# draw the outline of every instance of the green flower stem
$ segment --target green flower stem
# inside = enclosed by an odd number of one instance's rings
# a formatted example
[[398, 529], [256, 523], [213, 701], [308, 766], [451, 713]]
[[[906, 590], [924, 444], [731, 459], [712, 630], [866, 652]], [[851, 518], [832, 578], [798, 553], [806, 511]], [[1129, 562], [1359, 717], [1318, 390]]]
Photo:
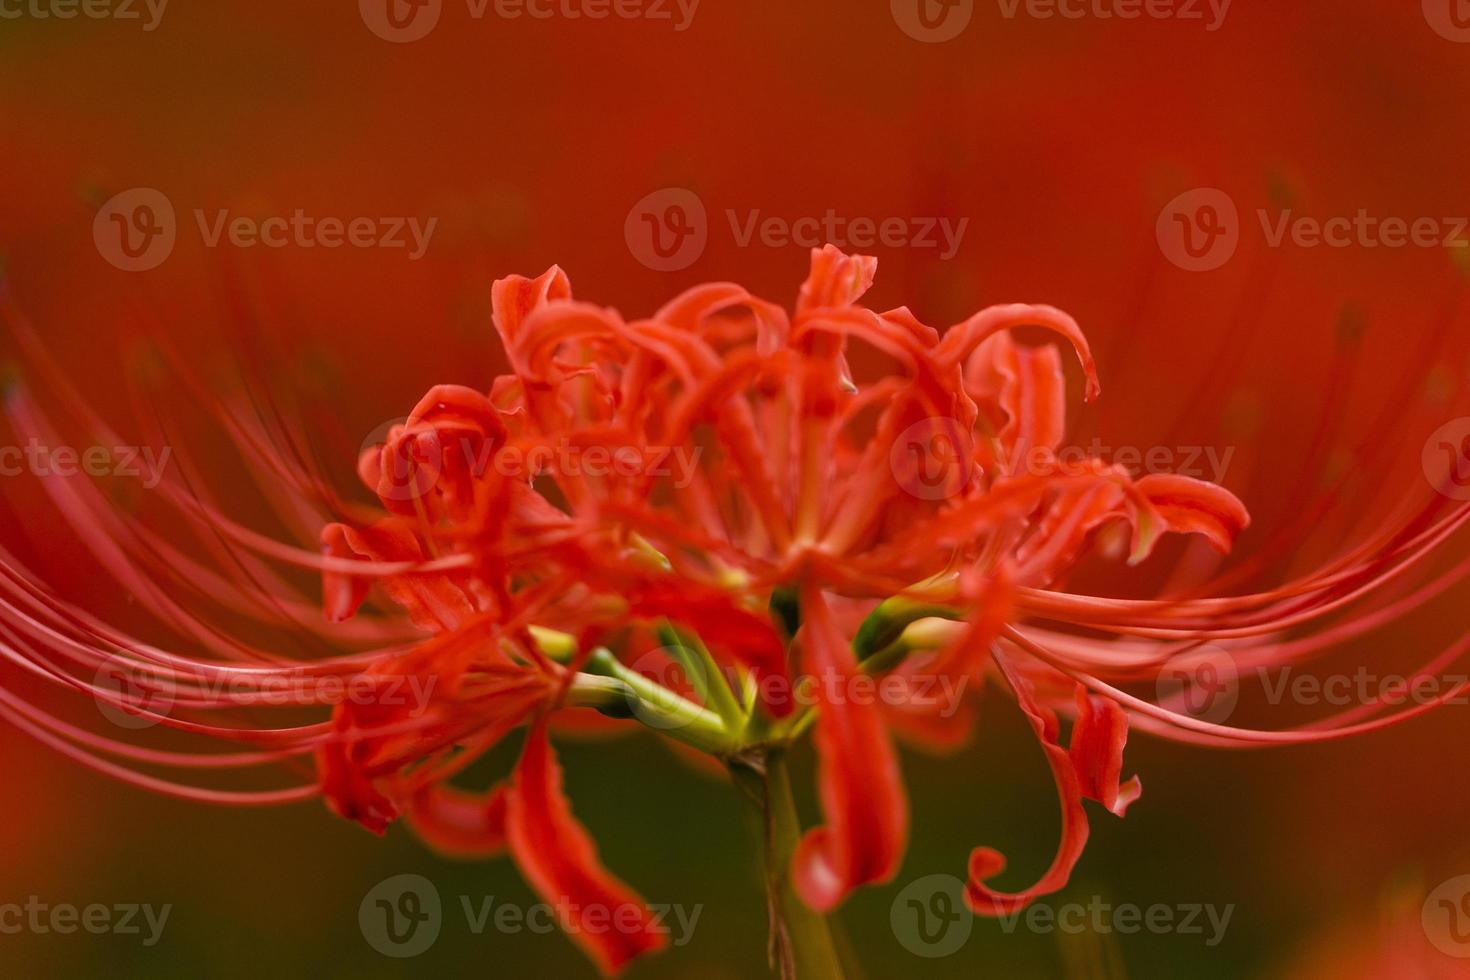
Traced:
[[810, 909], [794, 891], [790, 878], [791, 860], [801, 834], [783, 748], [766, 747], [742, 753], [727, 760], [733, 780], [759, 825], [765, 854], [765, 876], [770, 930], [769, 955], [772, 967], [778, 969], [783, 980], [841, 980], [845, 976], [826, 918]]
[[597, 681], [596, 675], [619, 682], [624, 688], [622, 707], [629, 710], [644, 724], [670, 737], [712, 754], [727, 755], [738, 747], [737, 737], [729, 731], [718, 715], [693, 703], [643, 676], [620, 662], [605, 650], [596, 650], [588, 660], [584, 673], [579, 674], [573, 685], [574, 689], [585, 677]]
[[725, 672], [702, 641], [696, 635], [678, 629], [665, 619], [660, 628], [660, 637], [671, 654], [677, 657], [688, 673], [691, 682], [699, 692], [702, 701], [719, 716], [725, 725], [734, 728], [744, 724], [747, 716], [727, 682]]

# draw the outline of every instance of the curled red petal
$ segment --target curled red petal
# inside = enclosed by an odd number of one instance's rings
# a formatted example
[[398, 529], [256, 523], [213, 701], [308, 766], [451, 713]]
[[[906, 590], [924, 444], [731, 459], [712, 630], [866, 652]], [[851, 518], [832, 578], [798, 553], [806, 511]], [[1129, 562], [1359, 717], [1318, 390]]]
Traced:
[[541, 897], [554, 908], [563, 928], [605, 974], [617, 973], [634, 957], [663, 948], [667, 937], [642, 898], [609, 872], [599, 860], [594, 842], [572, 813], [562, 788], [562, 774], [551, 749], [544, 716], [533, 725], [507, 797], [506, 829], [511, 851], [523, 874]]
[[541, 275], [533, 279], [518, 275], [507, 276], [496, 281], [492, 288], [492, 312], [493, 322], [505, 348], [511, 349], [520, 331], [521, 326], [531, 313], [547, 302], [570, 299], [572, 294], [568, 277], [558, 266], [554, 265]]
[[1038, 703], [1032, 682], [1015, 670], [997, 652], [995, 659], [1044, 751], [1056, 785], [1060, 805], [1062, 829], [1060, 844], [1051, 865], [1035, 884], [1019, 892], [1001, 892], [987, 885], [986, 881], [1001, 873], [1007, 865], [1004, 856], [993, 848], [977, 847], [971, 853], [966, 898], [971, 908], [979, 915], [998, 916], [1015, 914], [1038, 898], [1058, 891], [1065, 886], [1075, 865], [1083, 852], [1089, 833], [1088, 821], [1082, 806], [1082, 782], [1069, 754], [1058, 743], [1059, 725], [1056, 713]]
[[798, 316], [817, 309], [841, 307], [854, 303], [871, 287], [876, 273], [877, 259], [871, 256], [849, 255], [829, 244], [812, 250], [809, 276], [801, 288], [797, 304]]
[[[370, 590], [371, 582], [367, 578], [328, 571], [323, 574], [323, 611], [329, 622], [343, 622], [351, 618], [361, 606]], [[362, 557], [348, 544], [348, 526], [338, 523], [332, 523], [325, 526], [321, 533], [322, 553], [332, 558], [353, 559]]]
[[316, 761], [324, 799], [330, 810], [379, 834], [408, 806], [423, 787], [438, 781], [437, 763], [458, 753], [485, 751], [559, 694], [556, 679], [510, 661], [499, 649], [497, 626], [483, 619], [461, 630], [436, 636], [402, 655], [376, 663], [364, 674], [385, 681], [379, 697], [345, 699], [332, 710], [331, 735], [317, 750]]
[[942, 367], [961, 364], [982, 344], [991, 337], [1003, 332], [1026, 326], [1043, 327], [1061, 335], [1070, 341], [1082, 365], [1087, 380], [1085, 396], [1088, 401], [1094, 400], [1101, 391], [1094, 359], [1085, 336], [1076, 321], [1063, 311], [1049, 305], [1007, 304], [987, 308], [949, 329], [934, 351], [936, 363]]
[[504, 852], [506, 845], [506, 826], [507, 788], [502, 783], [483, 793], [470, 792], [442, 783], [435, 783], [424, 787], [413, 797], [406, 815], [416, 834], [436, 851], [451, 857], [473, 859], [492, 857]]
[[908, 808], [895, 753], [878, 705], [852, 697], [851, 679], [858, 673], [855, 660], [818, 585], [807, 583], [801, 588], [802, 638], [808, 673], [817, 679], [820, 697], [815, 742], [819, 758], [819, 793], [827, 825], [809, 831], [799, 844], [792, 863], [792, 879], [799, 897], [818, 912], [829, 912], [861, 885], [889, 880], [898, 871], [907, 837]]
[[1055, 346], [1030, 347], [1018, 344], [1007, 334], [1001, 333], [991, 337], [977, 348], [966, 364], [966, 384], [978, 402], [999, 408], [1005, 415], [999, 433], [1007, 473], [1024, 472], [1030, 454], [1035, 450], [1055, 450], [1066, 433], [1066, 385], [1059, 352]]
[[[390, 597], [407, 611], [414, 623], [422, 629], [440, 632], [456, 629], [477, 615], [477, 608], [449, 573], [392, 576], [382, 580], [383, 587]], [[336, 557], [353, 557], [388, 562], [427, 560], [425, 552], [410, 526], [400, 518], [388, 518], [368, 527], [354, 528], [338, 524], [329, 526], [323, 533], [324, 545], [333, 549], [330, 553]], [[323, 585], [334, 605], [328, 607], [328, 615], [345, 612], [350, 615], [360, 603], [357, 592], [364, 588], [355, 577], [326, 572]]]
[[1170, 532], [1203, 534], [1216, 550], [1228, 554], [1239, 534], [1251, 523], [1245, 507], [1235, 495], [1219, 485], [1173, 474], [1149, 474], [1136, 482], [1137, 490], [1144, 495], [1162, 517]]
[[1101, 803], [1111, 812], [1120, 817], [1124, 815], [1129, 805], [1141, 796], [1141, 782], [1136, 775], [1120, 786], [1123, 753], [1127, 738], [1128, 728], [1126, 714], [1116, 702], [1104, 697], [1089, 695], [1085, 687], [1078, 685], [1076, 691], [1078, 713], [1069, 748], [1071, 761], [1078, 774], [1082, 794]]

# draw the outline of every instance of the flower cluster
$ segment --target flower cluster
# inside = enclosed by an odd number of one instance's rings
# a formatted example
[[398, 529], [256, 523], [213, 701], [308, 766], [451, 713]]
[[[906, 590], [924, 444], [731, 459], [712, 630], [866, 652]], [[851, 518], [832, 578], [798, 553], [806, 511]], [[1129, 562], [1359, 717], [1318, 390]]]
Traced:
[[[971, 678], [992, 670], [1015, 694], [1047, 751], [1064, 802], [1065, 840], [1053, 869], [1026, 893], [1001, 895], [986, 884], [1004, 862], [984, 848], [971, 858], [970, 901], [979, 912], [1005, 911], [1063, 885], [1086, 837], [1084, 795], [1120, 814], [1139, 793], [1137, 779], [1119, 785], [1126, 721], [1120, 707], [1051, 671], [994, 650], [1024, 590], [1049, 587], [1079, 558], [1096, 530], [1116, 522], [1131, 528], [1131, 560], [1142, 560], [1165, 531], [1198, 532], [1224, 550], [1248, 521], [1243, 507], [1223, 489], [1176, 476], [1131, 477], [1102, 463], [1009, 473], [1001, 462], [1056, 451], [1065, 435], [1065, 375], [1057, 348], [1020, 346], [1007, 331], [1034, 324], [1055, 331], [1077, 351], [1093, 396], [1098, 388], [1086, 342], [1073, 320], [1052, 307], [992, 307], [941, 335], [903, 309], [878, 314], [857, 303], [873, 281], [874, 259], [818, 249], [792, 315], [732, 284], [696, 287], [638, 322], [575, 299], [561, 270], [496, 283], [493, 313], [513, 370], [487, 392], [436, 386], [358, 467], [391, 515], [367, 528], [331, 524], [322, 537], [329, 556], [378, 562], [455, 561], [452, 571], [388, 577], [381, 584], [415, 624], [439, 636], [410, 660], [383, 669], [430, 671], [457, 687], [458, 711], [444, 727], [382, 737], [395, 720], [343, 709], [334, 722], [350, 736], [323, 757], [323, 776], [334, 807], [376, 829], [403, 810], [431, 837], [471, 819], [492, 839], [506, 832], [534, 881], [547, 855], [516, 845], [554, 842], [513, 831], [525, 765], [545, 763], [545, 727], [537, 722], [523, 767], [507, 786], [472, 804], [442, 781], [512, 728], [566, 702], [570, 672], [587, 669], [593, 650], [627, 661], [658, 645], [659, 628], [672, 628], [713, 659], [707, 678], [727, 688], [711, 752], [727, 756], [788, 740], [806, 726], [785, 701], [760, 702], [762, 676], [825, 678], [812, 711], [826, 823], [804, 835], [791, 870], [800, 897], [817, 911], [833, 910], [855, 887], [892, 878], [903, 855], [909, 817], [890, 731], [948, 743], [969, 720], [936, 717], [913, 698], [870, 704], [820, 694], [870, 673]], [[686, 447], [701, 464], [685, 485], [642, 473], [595, 477], [549, 467], [527, 482], [466, 464], [486, 452], [525, 455], [558, 442], [649, 456], [659, 447]], [[325, 581], [329, 616], [341, 620], [364, 599], [370, 580], [332, 572]], [[1078, 715], [1069, 750], [1058, 747], [1057, 699]], [[570, 654], [555, 662], [543, 631], [564, 636]], [[719, 707], [706, 689], [699, 709]]]
[[[227, 412], [225, 424], [293, 527], [328, 509], [319, 552], [281, 543], [234, 521], [175, 473], [156, 491], [227, 560], [212, 568], [117, 507], [86, 480], [49, 476], [41, 485], [104, 569], [185, 641], [169, 651], [113, 628], [43, 587], [14, 554], [0, 552], [0, 624], [6, 657], [40, 679], [87, 691], [106, 705], [183, 732], [251, 743], [245, 753], [186, 753], [131, 744], [83, 730], [0, 688], [0, 711], [18, 726], [91, 767], [179, 797], [232, 805], [282, 803], [322, 794], [334, 811], [379, 833], [401, 816], [432, 846], [463, 857], [509, 853], [596, 964], [609, 973], [664, 942], [651, 916], [620, 930], [579, 929], [577, 909], [645, 907], [605, 866], [566, 798], [550, 735], [560, 726], [631, 717], [734, 771], [760, 768], [811, 732], [824, 822], [804, 831], [778, 871], [807, 909], [827, 914], [858, 888], [891, 880], [901, 864], [911, 821], [894, 741], [944, 751], [967, 741], [980, 688], [1008, 691], [1034, 732], [1058, 789], [1063, 831], [1054, 861], [1032, 886], [1012, 893], [993, 886], [1005, 858], [987, 846], [969, 855], [967, 901], [978, 914], [1007, 915], [1064, 886], [1089, 837], [1085, 798], [1120, 816], [1141, 794], [1137, 777], [1124, 779], [1122, 754], [1130, 726], [1201, 745], [1299, 744], [1377, 729], [1459, 696], [1460, 685], [1395, 714], [1373, 703], [1285, 732], [1231, 727], [1128, 691], [1213, 641], [1242, 666], [1291, 662], [1318, 654], [1418, 608], [1464, 576], [1459, 566], [1407, 595], [1382, 590], [1463, 526], [1470, 512], [1439, 497], [1353, 543], [1324, 567], [1264, 591], [1208, 598], [1230, 575], [1143, 601], [1076, 595], [1063, 587], [1072, 569], [1099, 550], [1144, 562], [1167, 533], [1193, 535], [1225, 554], [1250, 523], [1244, 506], [1221, 486], [1059, 456], [1067, 433], [1067, 349], [1076, 357], [1088, 401], [1100, 393], [1091, 351], [1075, 321], [1052, 306], [997, 305], [941, 332], [903, 308], [878, 313], [861, 305], [876, 261], [819, 248], [791, 313], [728, 282], [695, 287], [639, 321], [575, 299], [561, 269], [495, 283], [493, 315], [511, 369], [486, 391], [436, 385], [357, 467], [381, 507], [350, 507], [289, 451], [289, 433]], [[152, 767], [234, 770], [269, 764], [296, 772], [308, 757], [316, 768], [301, 786], [243, 791], [176, 782], [141, 770]], [[97, 438], [114, 438], [7, 300], [0, 309], [51, 390]], [[528, 734], [514, 772], [486, 791], [466, 790], [455, 780], [490, 748], [521, 727]], [[201, 608], [289, 631], [317, 653], [292, 656], [229, 634]], [[330, 717], [307, 725], [254, 720], [280, 690], [306, 687]], [[53, 426], [21, 384], [8, 394], [5, 413], [20, 434], [51, 438]], [[326, 619], [307, 615], [313, 600], [275, 569], [279, 564], [320, 572]], [[409, 679], [424, 698], [327, 696], [326, 690], [400, 690]], [[941, 710], [919, 692], [937, 678], [966, 698]], [[1024, 345], [1012, 334], [1020, 327], [1050, 331], [1061, 344]], [[1465, 651], [1463, 640], [1414, 675], [1430, 676]], [[98, 679], [120, 672], [162, 703]], [[1357, 602], [1371, 605], [1359, 619], [1323, 622]], [[882, 683], [885, 698], [849, 696], [862, 684]], [[185, 387], [205, 388], [174, 358]]]

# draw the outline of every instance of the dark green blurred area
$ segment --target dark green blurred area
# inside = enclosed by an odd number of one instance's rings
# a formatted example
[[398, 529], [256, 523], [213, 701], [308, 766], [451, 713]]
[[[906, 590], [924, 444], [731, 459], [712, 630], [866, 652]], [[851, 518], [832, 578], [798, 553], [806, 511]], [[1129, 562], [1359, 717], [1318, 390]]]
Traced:
[[[6, 876], [6, 897], [36, 894], [52, 902], [172, 902], [174, 909], [155, 949], [122, 936], [5, 936], [0, 946], [10, 976], [194, 977], [593, 976], [590, 966], [564, 936], [473, 931], [460, 900], [478, 909], [486, 899], [525, 907], [537, 901], [507, 860], [465, 864], [438, 859], [399, 827], [380, 840], [310, 804], [286, 810], [232, 812], [165, 802], [69, 770], [57, 784], [99, 798], [91, 813], [62, 813], [54, 832], [82, 831], [90, 841], [84, 855], [71, 855], [66, 873], [41, 867]], [[1230, 977], [1266, 975], [1299, 941], [1355, 903], [1374, 901], [1371, 885], [1354, 891], [1298, 878], [1280, 862], [1309, 831], [1263, 791], [1263, 762], [1271, 778], [1298, 779], [1336, 754], [1204, 755], [1136, 739], [1127, 761], [1145, 776], [1145, 796], [1122, 822], [1089, 805], [1094, 838], [1070, 887], [1045, 904], [1235, 905], [1223, 942], [1211, 949], [1204, 935], [1062, 935], [978, 920], [962, 950], [940, 959], [920, 959], [904, 948], [890, 926], [890, 907], [905, 883], [932, 873], [958, 874], [971, 845], [995, 844], [1012, 858], [1007, 883], [1025, 884], [1050, 860], [1058, 824], [1042, 761], [1010, 704], [990, 693], [979, 743], [958, 758], [906, 758], [916, 830], [898, 882], [858, 894], [838, 915], [847, 946], [869, 977], [1169, 976]], [[689, 769], [646, 735], [597, 744], [561, 740], [569, 791], [578, 814], [597, 836], [605, 862], [652, 901], [700, 908], [692, 942], [634, 965], [633, 977], [746, 977], [763, 975], [765, 914], [753, 840], [731, 786]], [[431, 879], [443, 902], [442, 930], [430, 950], [409, 960], [391, 960], [370, 948], [358, 923], [358, 903], [380, 881], [407, 872]], [[508, 769], [515, 747], [506, 745], [483, 768]], [[798, 787], [811, 786], [808, 752], [794, 766]], [[807, 819], [817, 818], [809, 790], [803, 794]]]

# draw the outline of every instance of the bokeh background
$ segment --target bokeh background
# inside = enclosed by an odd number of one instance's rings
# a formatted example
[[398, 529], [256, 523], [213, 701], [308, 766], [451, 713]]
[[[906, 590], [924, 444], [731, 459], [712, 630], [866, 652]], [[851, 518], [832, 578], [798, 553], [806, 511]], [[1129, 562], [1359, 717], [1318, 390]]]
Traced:
[[[506, 17], [446, 0], [434, 30], [407, 44], [378, 36], [373, 5], [171, 1], [157, 19], [40, 17], [30, 0], [0, 17], [0, 244], [8, 287], [78, 383], [125, 430], [133, 408], [118, 377], [134, 366], [138, 325], [167, 331], [208, 373], [243, 331], [278, 338], [260, 365], [272, 383], [310, 393], [312, 427], [349, 450], [436, 381], [484, 385], [504, 365], [487, 320], [490, 282], [561, 263], [580, 295], [637, 316], [695, 282], [728, 278], [787, 302], [805, 274], [806, 249], [741, 241], [728, 217], [966, 219], [958, 249], [879, 244], [875, 308], [908, 304], [928, 323], [951, 324], [991, 301], [1052, 302], [1076, 315], [1097, 348], [1105, 393], [1074, 430], [1113, 446], [1234, 448], [1226, 480], [1257, 516], [1244, 554], [1291, 517], [1297, 489], [1356, 465], [1349, 449], [1388, 411], [1392, 448], [1375, 468], [1349, 472], [1339, 506], [1294, 556], [1305, 566], [1423, 487], [1419, 449], [1465, 394], [1470, 323], [1458, 250], [1436, 247], [1272, 247], [1255, 213], [1416, 218], [1470, 215], [1470, 33], [1456, 28], [1459, 1], [1236, 0], [1224, 13], [1180, 2], [1171, 17], [1100, 17], [1128, 4], [1073, 4], [1077, 19], [987, 0], [930, 10], [970, 19], [952, 40], [923, 40], [914, 4], [843, 0], [760, 4], [702, 0], [690, 20], [610, 17]], [[1011, 856], [1013, 883], [1028, 881], [1051, 859], [1057, 814], [1040, 752], [1007, 697], [985, 697], [976, 743], [951, 758], [906, 757], [915, 815], [912, 847], [898, 882], [854, 897], [839, 917], [850, 948], [869, 976], [1456, 976], [1462, 965], [1427, 942], [1419, 907], [1436, 884], [1470, 871], [1463, 705], [1365, 740], [1268, 752], [1208, 752], [1133, 737], [1126, 761], [1146, 792], [1123, 822], [1095, 811], [1091, 846], [1061, 901], [1235, 905], [1223, 942], [1181, 934], [1046, 935], [978, 921], [964, 949], [943, 959], [917, 959], [890, 927], [890, 907], [906, 882], [961, 870], [971, 845], [993, 843]], [[459, 864], [435, 858], [399, 827], [381, 841], [311, 805], [238, 813], [161, 800], [79, 769], [6, 727], [0, 730], [0, 901], [172, 903], [166, 933], [152, 949], [127, 936], [0, 935], [0, 974], [21, 977], [589, 976], [590, 967], [561, 935], [471, 933], [457, 900], [534, 901], [509, 863]], [[633, 977], [759, 977], [764, 969], [764, 907], [742, 818], [729, 787], [683, 764], [649, 737], [564, 744], [570, 794], [609, 862], [654, 901], [703, 906], [692, 943], [632, 967]], [[378, 248], [206, 248], [191, 213], [290, 214], [438, 219], [424, 257]], [[27, 480], [3, 480], [5, 540], [66, 593], [125, 620], [128, 598], [99, 577]], [[411, 961], [385, 959], [362, 938], [357, 904], [378, 881], [407, 871], [430, 877], [447, 903], [446, 925], [432, 949]], [[98, 206], [138, 186], [164, 193], [179, 214], [177, 247], [155, 270], [128, 273], [109, 264], [92, 238]], [[1236, 252], [1210, 271], [1180, 269], [1157, 231], [1166, 204], [1199, 187], [1222, 190], [1240, 212]], [[668, 188], [692, 192], [705, 209], [706, 245], [684, 269], [650, 269], [645, 243], [625, 233], [635, 204]], [[1463, 597], [1340, 655], [1339, 664], [1413, 665], [1463, 630]], [[1109, 565], [1082, 581], [1123, 595], [1148, 586]], [[189, 450], [205, 472], [230, 473], [224, 447], [202, 441]], [[1270, 725], [1296, 722], [1258, 703], [1241, 717]], [[247, 517], [250, 491], [216, 488]]]

